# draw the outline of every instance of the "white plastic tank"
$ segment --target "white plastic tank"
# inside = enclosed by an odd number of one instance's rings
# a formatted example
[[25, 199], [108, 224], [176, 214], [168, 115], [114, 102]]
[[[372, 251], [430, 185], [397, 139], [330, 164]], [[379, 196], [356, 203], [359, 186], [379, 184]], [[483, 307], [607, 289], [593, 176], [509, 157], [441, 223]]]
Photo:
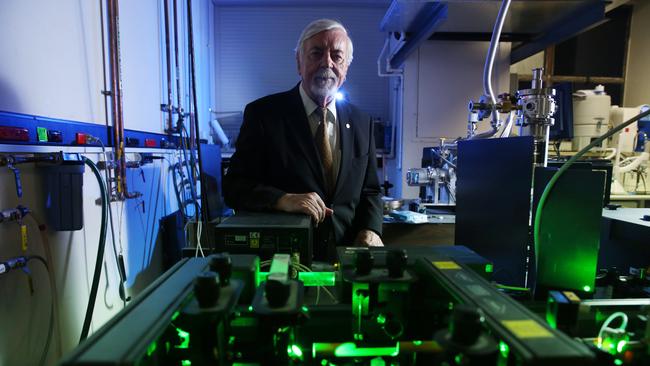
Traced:
[[[611, 97], [605, 93], [604, 86], [599, 85], [593, 90], [579, 90], [573, 93], [573, 123], [574, 129], [573, 150], [577, 151], [587, 146], [593, 140], [607, 132], [609, 128], [609, 122], [611, 102]], [[603, 142], [602, 148], [606, 148], [606, 142]]]
[[[634, 153], [638, 129], [637, 121], [633, 123], [612, 137], [612, 147], [617, 148], [618, 152], [623, 153]], [[638, 114], [640, 109], [639, 107], [633, 108], [625, 108], [617, 106], [612, 106], [610, 113], [610, 119], [612, 123], [612, 127], [614, 128]]]

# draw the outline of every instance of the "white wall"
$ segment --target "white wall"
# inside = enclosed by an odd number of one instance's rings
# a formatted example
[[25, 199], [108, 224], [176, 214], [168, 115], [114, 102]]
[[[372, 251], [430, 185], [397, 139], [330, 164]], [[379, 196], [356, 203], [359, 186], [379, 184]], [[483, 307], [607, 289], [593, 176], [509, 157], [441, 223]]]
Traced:
[[523, 75], [532, 75], [532, 69], [539, 68], [544, 66], [544, 58], [546, 52], [542, 51], [531, 56], [514, 64], [512, 64], [510, 68], [510, 72]]
[[0, 28], [2, 32], [0, 39], [0, 47], [3, 55], [0, 59], [0, 110], [97, 123], [103, 123], [103, 102], [100, 92], [102, 87], [101, 74], [101, 48], [96, 45], [101, 41], [98, 1], [87, 1], [5, 0], [0, 3]]
[[[101, 25], [98, 1], [72, 0], [2, 0], [0, 6], [0, 110], [105, 125], [101, 45]], [[160, 133], [166, 128], [159, 104], [166, 102], [161, 2], [157, 0], [124, 1], [120, 2], [120, 35], [125, 128]], [[156, 152], [167, 157], [143, 168], [144, 182], [139, 169], [127, 171], [129, 189], [143, 193], [141, 199], [112, 204], [118, 249], [125, 257], [128, 278], [126, 291], [134, 297], [161, 273], [159, 218], [178, 209], [167, 165], [177, 160], [175, 151], [127, 149], [127, 160], [134, 157], [130, 152]], [[47, 232], [47, 238], [54, 259], [50, 265], [54, 269], [58, 290], [60, 327], [56, 327], [46, 364], [52, 364], [77, 345], [85, 313], [97, 253], [101, 208], [94, 203], [99, 196], [99, 187], [91, 171], [87, 168], [84, 177], [83, 230], [71, 232]], [[25, 274], [17, 270], [0, 276], [0, 366], [37, 364], [46, 339], [51, 295], [46, 273], [37, 261], [28, 265], [33, 272], [35, 294], [29, 295]], [[210, 0], [193, 0], [198, 101], [201, 125], [207, 126], [211, 101], [209, 68], [212, 57], [209, 29], [213, 28], [213, 6]], [[7, 168], [0, 168], [0, 210], [26, 205], [45, 223], [45, 196], [42, 171], [31, 164], [20, 166], [24, 193], [22, 200], [16, 197], [13, 175]], [[119, 277], [116, 268], [109, 231], [92, 329], [96, 330], [123, 307], [118, 292]], [[0, 261], [24, 254], [45, 255], [37, 226], [27, 219], [29, 247], [25, 254], [20, 247], [19, 227], [14, 223], [0, 223]], [[80, 152], [96, 162], [100, 156], [98, 148], [41, 147], [0, 145], [0, 154], [57, 151]], [[185, 110], [189, 107], [186, 56], [182, 56], [181, 75]], [[179, 36], [185, 49], [187, 35], [184, 30]], [[178, 25], [185, 29], [185, 22], [182, 18]]]
[[[419, 187], [408, 187], [405, 180], [407, 169], [421, 167], [422, 148], [438, 144], [441, 138], [453, 139], [466, 136], [468, 111], [467, 107], [469, 100], [477, 100], [483, 93], [482, 82], [483, 66], [489, 44], [485, 42], [467, 42], [427, 41], [415, 52], [409, 56], [404, 65], [404, 87], [401, 131], [397, 133], [398, 147], [396, 159], [390, 160], [388, 165], [389, 179], [396, 186], [390, 195], [406, 198], [416, 198], [419, 194]], [[510, 43], [501, 43], [494, 68], [493, 89], [498, 94], [509, 90], [509, 65]], [[485, 120], [479, 124], [479, 132], [489, 130], [489, 121]]]
[[[0, 41], [3, 56], [0, 61], [0, 110], [101, 124], [105, 124], [103, 89], [100, 13], [98, 1], [3, 0], [0, 4], [0, 27], [4, 31]], [[164, 40], [161, 1], [120, 1], [120, 38], [124, 120], [125, 128], [158, 133], [164, 133], [164, 117], [160, 110], [160, 103], [166, 103], [166, 79], [164, 71]], [[213, 6], [210, 0], [194, 0], [193, 4], [198, 102], [202, 130], [206, 130], [209, 117], [210, 96], [209, 59], [212, 55], [209, 44], [209, 23], [213, 21]], [[182, 86], [183, 109], [189, 110], [187, 42], [184, 2], [179, 1], [179, 15], [180, 75]]]
[[650, 2], [646, 1], [635, 1], [634, 6], [631, 24], [626, 74], [624, 97], [624, 106], [631, 107], [650, 103], [650, 74], [648, 71], [648, 65], [650, 65]]

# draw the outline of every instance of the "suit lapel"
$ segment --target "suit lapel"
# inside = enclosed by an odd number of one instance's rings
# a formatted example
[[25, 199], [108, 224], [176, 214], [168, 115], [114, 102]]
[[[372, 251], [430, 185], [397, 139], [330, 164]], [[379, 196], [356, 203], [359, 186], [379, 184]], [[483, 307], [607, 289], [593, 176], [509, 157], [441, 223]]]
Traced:
[[353, 131], [351, 118], [351, 114], [349, 110], [349, 106], [345, 103], [337, 103], [336, 107], [337, 109], [337, 113], [341, 151], [341, 156], [338, 177], [336, 183], [334, 197], [336, 197], [341, 189], [344, 181], [349, 169], [350, 160], [352, 152]]
[[289, 113], [287, 120], [285, 121], [288, 125], [287, 130], [294, 134], [295, 138], [290, 140], [294, 140], [299, 147], [308, 163], [320, 187], [322, 192], [324, 192], [325, 183], [322, 165], [314, 141], [299, 90], [300, 84], [290, 91], [290, 104], [287, 110]]

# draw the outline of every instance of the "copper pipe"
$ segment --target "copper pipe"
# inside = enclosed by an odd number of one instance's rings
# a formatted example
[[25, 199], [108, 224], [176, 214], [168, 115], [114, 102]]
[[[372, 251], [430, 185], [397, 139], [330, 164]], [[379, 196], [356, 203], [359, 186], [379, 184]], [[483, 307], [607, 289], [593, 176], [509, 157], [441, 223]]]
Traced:
[[167, 101], [168, 117], [167, 126], [166, 130], [170, 132], [174, 130], [173, 123], [173, 98], [171, 82], [172, 82], [171, 55], [170, 45], [169, 16], [169, 0], [164, 0], [164, 14], [165, 36], [165, 47], [166, 67], [167, 89]]
[[115, 174], [118, 199], [122, 199], [127, 191], [125, 170], [126, 160], [124, 154], [124, 131], [122, 101], [121, 76], [119, 40], [119, 7], [118, 0], [108, 0], [109, 35], [110, 39], [109, 54], [110, 54], [112, 101], [113, 125], [113, 144], [116, 161]]

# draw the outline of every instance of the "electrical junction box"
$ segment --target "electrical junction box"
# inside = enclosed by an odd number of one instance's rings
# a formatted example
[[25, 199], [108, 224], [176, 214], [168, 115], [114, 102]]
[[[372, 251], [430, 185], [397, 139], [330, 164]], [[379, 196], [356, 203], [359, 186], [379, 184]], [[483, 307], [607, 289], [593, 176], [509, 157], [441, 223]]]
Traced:
[[77, 154], [64, 154], [65, 158], [60, 164], [54, 165], [43, 165], [42, 167], [45, 173], [45, 184], [46, 200], [45, 205], [47, 218], [50, 229], [56, 231], [74, 231], [82, 229], [83, 225], [83, 176], [85, 168], [82, 158]]

